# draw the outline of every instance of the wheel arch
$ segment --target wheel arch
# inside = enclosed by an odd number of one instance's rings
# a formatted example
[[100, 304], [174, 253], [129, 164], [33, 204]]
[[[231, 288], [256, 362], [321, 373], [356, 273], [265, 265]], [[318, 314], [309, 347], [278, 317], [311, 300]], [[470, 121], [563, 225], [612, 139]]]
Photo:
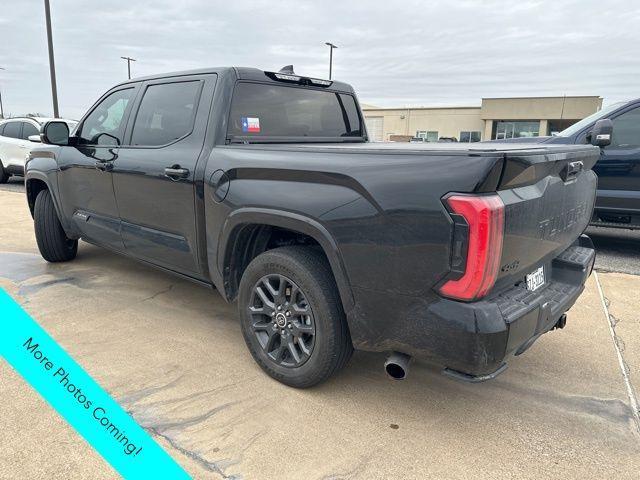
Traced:
[[236, 298], [239, 281], [248, 263], [259, 254], [274, 247], [272, 242], [274, 238], [319, 246], [327, 259], [334, 277], [345, 312], [349, 311], [354, 305], [354, 299], [344, 264], [335, 240], [324, 226], [315, 220], [295, 213], [258, 208], [244, 208], [235, 211], [228, 217], [222, 229], [218, 245], [217, 266], [222, 275], [225, 296], [229, 301]]
[[25, 187], [28, 205], [32, 219], [34, 215], [35, 202], [38, 195], [42, 190], [47, 190], [50, 192], [57, 215], [65, 232], [69, 238], [78, 238], [75, 234], [75, 230], [69, 223], [64, 215], [57, 192], [56, 186], [47, 173], [37, 170], [27, 170], [25, 173]]
[[[51, 188], [46, 177], [46, 175], [35, 172], [31, 172], [25, 179], [25, 187], [28, 205], [32, 218], [34, 217], [35, 202], [38, 195], [42, 190], [47, 190], [54, 196]], [[54, 198], [54, 204], [59, 217], [60, 215], [57, 203]]]

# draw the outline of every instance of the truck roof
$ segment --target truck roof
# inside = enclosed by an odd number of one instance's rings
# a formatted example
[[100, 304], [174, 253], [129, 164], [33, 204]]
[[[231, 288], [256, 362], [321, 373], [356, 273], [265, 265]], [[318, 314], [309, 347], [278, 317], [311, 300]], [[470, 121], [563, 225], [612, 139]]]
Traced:
[[[239, 79], [266, 82], [272, 82], [276, 84], [282, 83], [274, 80], [265, 74], [267, 71], [251, 67], [207, 67], [205, 68], [195, 69], [157, 74], [148, 76], [133, 78], [119, 84], [122, 85], [144, 81], [175, 77], [183, 76], [209, 74], [227, 74], [232, 73]], [[332, 80], [332, 85], [326, 89], [353, 92], [353, 87], [346, 83]], [[319, 78], [319, 77], [304, 75], [296, 73], [295, 75], [314, 78]], [[272, 71], [277, 72], [277, 70]]]

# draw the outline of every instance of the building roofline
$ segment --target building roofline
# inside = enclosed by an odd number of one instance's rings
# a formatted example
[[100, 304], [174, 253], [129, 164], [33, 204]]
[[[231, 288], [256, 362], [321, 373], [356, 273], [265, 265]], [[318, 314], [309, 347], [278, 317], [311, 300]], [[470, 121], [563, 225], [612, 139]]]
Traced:
[[[425, 106], [413, 107], [409, 106], [399, 107], [374, 107], [362, 106], [363, 111], [371, 110], [382, 111], [414, 110], [427, 110], [450, 109], [481, 109], [483, 105], [478, 105], [476, 106]], [[602, 97], [595, 95], [573, 95], [571, 96], [534, 96], [526, 97], [528, 96], [520, 97], [482, 97], [482, 101], [487, 100], [529, 100], [552, 99], [558, 99], [589, 98], [602, 100]]]
[[528, 96], [520, 97], [482, 97], [482, 100], [517, 100], [540, 99], [560, 99], [567, 98], [565, 99], [576, 98], [589, 98], [602, 99], [602, 97], [597, 95], [568, 95], [566, 96], [536, 96], [526, 97]]

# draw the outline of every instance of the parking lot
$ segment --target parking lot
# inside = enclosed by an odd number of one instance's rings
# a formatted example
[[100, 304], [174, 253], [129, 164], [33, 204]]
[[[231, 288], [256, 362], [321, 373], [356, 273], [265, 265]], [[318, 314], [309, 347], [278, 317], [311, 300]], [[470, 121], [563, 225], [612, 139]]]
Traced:
[[[267, 377], [253, 361], [244, 344], [233, 305], [227, 305], [212, 291], [82, 242], [76, 260], [66, 264], [48, 264], [39, 256], [21, 182], [15, 179], [0, 188], [0, 284], [195, 478], [375, 479], [380, 478], [637, 478], [640, 467], [640, 428], [636, 395], [640, 389], [640, 233], [589, 228], [598, 249], [597, 274], [592, 276], [580, 301], [570, 310], [566, 328], [543, 336], [527, 353], [510, 361], [507, 371], [492, 382], [466, 385], [446, 378], [430, 366], [416, 361], [404, 383], [387, 380], [383, 371], [384, 356], [357, 352], [346, 370], [326, 383], [310, 390], [293, 390]], [[117, 478], [115, 471], [6, 364], [2, 362], [0, 380], [0, 415], [7, 446], [0, 454], [1, 478]]]

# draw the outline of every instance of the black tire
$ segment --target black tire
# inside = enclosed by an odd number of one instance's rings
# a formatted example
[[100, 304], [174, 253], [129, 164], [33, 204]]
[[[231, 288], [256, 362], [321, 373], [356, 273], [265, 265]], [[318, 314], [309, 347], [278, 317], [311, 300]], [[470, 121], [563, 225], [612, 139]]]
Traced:
[[68, 239], [60, 223], [50, 192], [47, 190], [43, 190], [38, 193], [35, 204], [34, 211], [34, 218], [35, 234], [39, 250], [43, 258], [49, 262], [63, 262], [71, 260], [75, 258], [77, 253], [78, 241], [74, 240]]
[[[326, 258], [316, 247], [292, 246], [270, 250], [256, 257], [247, 267], [240, 282], [238, 304], [243, 335], [250, 352], [257, 363], [268, 375], [287, 385], [298, 388], [305, 388], [313, 386], [324, 381], [346, 365], [353, 352], [353, 347], [337, 286]], [[275, 361], [261, 343], [253, 325], [273, 322], [274, 332], [262, 335], [274, 335], [281, 338], [275, 320], [268, 317], [274, 313], [257, 315], [264, 317], [264, 322], [256, 320], [255, 311], [251, 311], [249, 307], [255, 307], [256, 289], [264, 279], [274, 277], [284, 277], [298, 287], [304, 301], [302, 305], [310, 310], [314, 331], [311, 350], [301, 365], [286, 366]], [[290, 335], [292, 340], [295, 330], [289, 331], [283, 326], [284, 336]], [[291, 362], [295, 363], [290, 351], [284, 351], [284, 357], [288, 355]], [[309, 325], [311, 321], [306, 315], [305, 323]], [[284, 305], [292, 305], [291, 299]]]
[[7, 182], [9, 178], [9, 176], [7, 172], [5, 170], [1, 160], [0, 161], [0, 184], [3, 184]]

